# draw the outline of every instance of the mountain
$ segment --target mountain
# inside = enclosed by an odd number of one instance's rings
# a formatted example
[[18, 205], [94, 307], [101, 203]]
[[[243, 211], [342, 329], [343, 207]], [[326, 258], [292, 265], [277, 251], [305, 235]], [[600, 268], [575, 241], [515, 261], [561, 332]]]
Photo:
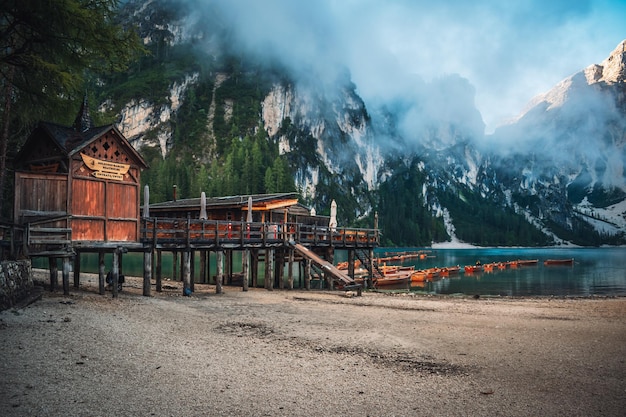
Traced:
[[551, 91], [535, 99], [519, 118], [486, 137], [481, 115], [474, 104], [474, 87], [459, 75], [447, 75], [430, 82], [415, 80], [404, 90], [376, 103], [364, 103], [346, 67], [323, 74], [263, 51], [251, 51], [237, 46], [237, 34], [217, 8], [189, 9], [191, 3], [172, 0], [128, 1], [123, 6], [123, 19], [138, 28], [149, 52], [127, 74], [98, 78], [94, 86], [102, 114], [110, 116], [152, 167], [141, 177], [151, 188], [151, 199], [171, 199], [171, 186], [177, 183], [179, 197], [196, 197], [202, 191], [215, 195], [298, 190], [304, 202], [321, 214], [329, 214], [331, 200], [338, 202], [338, 225], [372, 227], [377, 212], [384, 244], [420, 246], [435, 242], [460, 241], [478, 245], [530, 246], [572, 243], [586, 245], [625, 244], [626, 191], [624, 177], [624, 54], [616, 49], [607, 60], [563, 81]]
[[[520, 200], [529, 199], [535, 202], [527, 208], [535, 219], [550, 223], [559, 228], [589, 228], [605, 236], [608, 241], [624, 232], [626, 212], [626, 95], [626, 41], [623, 41], [600, 65], [592, 65], [560, 82], [548, 92], [534, 98], [515, 121], [496, 130], [490, 141], [496, 148], [507, 149], [508, 153], [499, 159], [501, 177], [507, 187], [512, 189], [518, 184]], [[558, 201], [563, 201], [563, 206], [554, 205]]]

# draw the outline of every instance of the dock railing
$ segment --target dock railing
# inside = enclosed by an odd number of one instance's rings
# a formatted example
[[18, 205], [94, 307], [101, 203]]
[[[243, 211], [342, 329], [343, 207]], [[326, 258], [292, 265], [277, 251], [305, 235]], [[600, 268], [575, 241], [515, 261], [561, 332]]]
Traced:
[[291, 242], [300, 243], [309, 246], [331, 246], [339, 248], [372, 247], [378, 246], [379, 232], [375, 229], [348, 228], [338, 227], [334, 228], [296, 223], [270, 223], [235, 221], [222, 221], [176, 218], [142, 218], [141, 242], [156, 247], [212, 247], [245, 248], [276, 246], [285, 246]]

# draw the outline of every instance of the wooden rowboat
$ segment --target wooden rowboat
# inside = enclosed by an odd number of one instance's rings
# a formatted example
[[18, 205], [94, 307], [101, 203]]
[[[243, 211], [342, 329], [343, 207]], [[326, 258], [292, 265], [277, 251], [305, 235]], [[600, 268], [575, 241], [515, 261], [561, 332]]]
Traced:
[[466, 273], [475, 273], [482, 272], [483, 270], [483, 266], [481, 265], [468, 265], [464, 267], [465, 274]]
[[574, 261], [573, 257], [568, 259], [548, 259], [544, 261], [544, 265], [548, 266], [555, 265], [573, 265]]

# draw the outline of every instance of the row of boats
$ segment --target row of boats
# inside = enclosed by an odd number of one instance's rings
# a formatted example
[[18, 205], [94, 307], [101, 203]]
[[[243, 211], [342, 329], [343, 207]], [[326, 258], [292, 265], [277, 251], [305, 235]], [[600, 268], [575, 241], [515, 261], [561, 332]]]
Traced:
[[[459, 265], [439, 268], [438, 267], [423, 269], [417, 269], [413, 266], [389, 265], [379, 265], [378, 269], [382, 273], [382, 277], [378, 277], [372, 281], [375, 288], [406, 288], [417, 285], [423, 285], [423, 283], [446, 277], [458, 275], [462, 272], [466, 274], [476, 274], [484, 272], [492, 272], [498, 270], [511, 269], [528, 266], [536, 266], [539, 262], [538, 258], [531, 260], [517, 260], [502, 262], [498, 262], [483, 264], [478, 262], [474, 265], [467, 265], [463, 267]], [[543, 262], [544, 266], [563, 265], [573, 265], [574, 259], [548, 259]], [[357, 264], [355, 267], [355, 281], [361, 282], [369, 275], [368, 271]], [[338, 269], [347, 270], [347, 265], [341, 264]]]

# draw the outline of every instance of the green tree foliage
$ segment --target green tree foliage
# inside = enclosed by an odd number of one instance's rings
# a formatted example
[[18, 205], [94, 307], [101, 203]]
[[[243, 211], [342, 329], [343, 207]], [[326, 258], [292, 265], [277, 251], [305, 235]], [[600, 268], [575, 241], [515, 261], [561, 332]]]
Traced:
[[135, 32], [115, 22], [119, 0], [66, 0], [60, 1], [38, 0], [5, 0], [0, 3], [0, 78], [2, 105], [2, 131], [0, 135], [0, 190], [4, 191], [7, 151], [10, 140], [13, 148], [17, 148], [30, 130], [34, 122], [41, 119], [70, 123], [69, 117], [75, 115], [77, 100], [82, 98], [85, 87], [84, 80], [90, 69], [98, 73], [112, 72], [125, 69], [128, 63], [142, 49]]
[[432, 241], [441, 241], [448, 238], [442, 219], [433, 217], [422, 196], [422, 188], [426, 179], [424, 173], [418, 168], [419, 160], [415, 157], [409, 164], [399, 163], [393, 167], [394, 175], [381, 185], [379, 192], [379, 226], [384, 232], [382, 239], [384, 245], [395, 246], [423, 246], [430, 245]]
[[552, 240], [546, 235], [535, 227], [527, 222], [524, 216], [516, 213], [511, 209], [500, 204], [481, 197], [480, 194], [468, 189], [448, 189], [438, 195], [442, 205], [448, 209], [455, 225], [455, 231], [458, 238], [466, 242], [484, 246], [541, 246], [553, 244]]

